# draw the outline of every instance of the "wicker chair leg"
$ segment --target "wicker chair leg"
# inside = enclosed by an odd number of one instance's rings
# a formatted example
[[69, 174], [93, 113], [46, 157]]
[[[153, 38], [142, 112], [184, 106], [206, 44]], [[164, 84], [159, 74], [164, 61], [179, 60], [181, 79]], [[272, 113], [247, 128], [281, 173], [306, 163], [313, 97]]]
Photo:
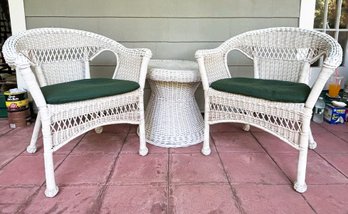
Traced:
[[145, 124], [144, 115], [144, 111], [142, 107], [142, 105], [139, 106], [141, 106], [140, 113], [140, 117], [139, 130], [138, 128], [139, 134], [140, 146], [139, 150], [139, 154], [142, 156], [146, 156], [148, 153], [148, 149], [146, 145], [145, 134]]
[[103, 131], [103, 127], [101, 126], [96, 128], [95, 127], [95, 131], [97, 134], [101, 134]]
[[211, 153], [211, 151], [209, 141], [210, 134], [209, 131], [210, 127], [209, 129], [209, 125], [205, 120], [204, 131], [204, 139], [203, 146], [201, 151], [203, 155], [210, 155]]
[[242, 130], [243, 129], [245, 131], [249, 131], [250, 129], [250, 125], [248, 124], [243, 124]]
[[46, 197], [53, 197], [57, 194], [59, 190], [56, 184], [55, 180], [54, 169], [53, 156], [52, 143], [53, 145], [52, 138], [52, 134], [50, 128], [50, 120], [48, 114], [47, 108], [43, 108], [40, 112], [42, 125], [43, 142], [44, 148], [44, 164], [45, 170], [46, 188], [45, 193]]
[[146, 145], [145, 136], [145, 128], [144, 124], [140, 124], [139, 127], [139, 133], [140, 143], [139, 154], [142, 156], [146, 156], [148, 153], [148, 149]]
[[307, 186], [305, 182], [306, 171], [307, 159], [308, 148], [304, 148], [300, 150], [299, 155], [298, 165], [297, 174], [297, 179], [295, 183], [294, 184], [294, 189], [298, 192], [303, 193], [307, 190]]
[[40, 130], [41, 130], [41, 118], [40, 113], [38, 113], [35, 123], [34, 129], [33, 132], [29, 146], [28, 145], [26, 151], [29, 153], [35, 153], [37, 149], [36, 145]]
[[312, 133], [310, 129], [309, 136], [309, 149], [315, 149], [317, 146], [317, 144], [314, 139]]
[[46, 182], [46, 188], [45, 193], [46, 197], [53, 197], [58, 193], [59, 189], [57, 185], [56, 185], [54, 173], [53, 154], [51, 151], [44, 153], [45, 172]]

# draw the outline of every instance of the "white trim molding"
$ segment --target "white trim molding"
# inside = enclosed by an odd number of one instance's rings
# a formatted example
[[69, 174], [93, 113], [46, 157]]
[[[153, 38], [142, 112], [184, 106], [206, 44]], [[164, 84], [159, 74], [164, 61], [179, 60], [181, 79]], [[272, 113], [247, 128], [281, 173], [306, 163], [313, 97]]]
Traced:
[[26, 25], [24, 8], [24, 4], [23, 0], [8, 0], [9, 8], [11, 23], [11, 28], [12, 34], [18, 33], [18, 32], [26, 30]]
[[300, 12], [299, 25], [300, 28], [311, 29], [313, 29], [314, 24], [315, 12], [315, 5], [316, 1], [314, 0], [301, 0]]
[[[24, 0], [8, 0], [9, 10], [10, 14], [11, 26], [11, 30], [12, 34], [15, 34], [22, 31], [26, 30], [26, 24], [24, 6]], [[21, 75], [16, 70], [17, 87], [20, 88], [24, 88], [26, 89], [27, 87]]]

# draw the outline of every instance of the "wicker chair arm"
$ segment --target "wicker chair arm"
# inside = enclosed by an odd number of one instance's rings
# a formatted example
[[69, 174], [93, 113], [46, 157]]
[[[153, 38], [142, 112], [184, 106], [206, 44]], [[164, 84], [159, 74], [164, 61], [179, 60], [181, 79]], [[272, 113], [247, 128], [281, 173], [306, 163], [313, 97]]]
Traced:
[[339, 44], [339, 43], [333, 40], [331, 40], [330, 42], [329, 40], [330, 47], [329, 47], [323, 62], [323, 66], [325, 67], [332, 68], [337, 68], [342, 63], [343, 55], [342, 47]]
[[[18, 57], [19, 57], [17, 52], [16, 51], [15, 47], [16, 41], [15, 36], [12, 36], [6, 40], [2, 48], [3, 55], [6, 62], [9, 66], [14, 67], [16, 66], [16, 62]], [[29, 64], [30, 62], [26, 57], [22, 56], [20, 60], [18, 60], [18, 62], [22, 62], [22, 64]]]
[[319, 75], [313, 85], [310, 93], [305, 103], [305, 106], [310, 109], [312, 109], [314, 106], [324, 87], [326, 83], [330, 77], [334, 72], [336, 67], [331, 68], [329, 67], [323, 66], [321, 71], [320, 71]]
[[310, 109], [314, 108], [315, 103], [326, 83], [330, 77], [335, 71], [336, 68], [341, 64], [343, 56], [343, 53], [342, 48], [337, 41], [336, 41], [331, 37], [327, 35], [323, 34], [322, 35], [327, 42], [327, 47], [322, 67], [318, 77], [317, 78], [314, 83], [311, 92], [308, 97], [306, 102], [306, 106]]
[[7, 64], [13, 68], [15, 68], [20, 75], [24, 78], [26, 83], [27, 89], [31, 94], [31, 95], [35, 101], [35, 102], [38, 107], [39, 108], [46, 105], [46, 102], [36, 78], [30, 67], [30, 66], [34, 64], [25, 56], [16, 52], [16, 48], [17, 37], [22, 33], [15, 35], [14, 35], [7, 39], [4, 44], [2, 48], [3, 55], [5, 59]]
[[15, 35], [6, 40], [4, 44], [2, 49], [3, 55], [8, 65], [17, 69], [18, 73], [20, 73], [26, 81], [27, 85], [28, 88], [32, 96], [36, 102], [36, 104], [39, 108], [46, 105], [46, 102], [36, 78], [30, 67], [32, 64], [28, 58], [21, 54], [19, 54], [15, 51], [15, 47], [17, 39], [17, 36]]
[[195, 56], [197, 60], [199, 67], [199, 68], [201, 75], [202, 82], [204, 90], [208, 89], [210, 84], [215, 81], [223, 78], [227, 78], [231, 77], [227, 64], [226, 54], [219, 46], [218, 48], [212, 49], [200, 50], [196, 51]]
[[46, 101], [44, 97], [38, 82], [30, 66], [29, 60], [24, 56], [20, 54], [19, 55], [18, 54], [14, 63], [18, 72], [19, 73], [20, 73], [25, 80], [26, 82], [27, 87], [36, 104], [39, 109], [42, 107], [46, 106]]
[[115, 72], [113, 76], [113, 78], [117, 78], [126, 79], [130, 80], [137, 81], [142, 89], [144, 89], [147, 72], [147, 68], [149, 61], [152, 56], [152, 54], [151, 50], [144, 48], [135, 48], [129, 49], [124, 47], [121, 51], [122, 51], [119, 56], [121, 56], [117, 59], [119, 60], [118, 65]]

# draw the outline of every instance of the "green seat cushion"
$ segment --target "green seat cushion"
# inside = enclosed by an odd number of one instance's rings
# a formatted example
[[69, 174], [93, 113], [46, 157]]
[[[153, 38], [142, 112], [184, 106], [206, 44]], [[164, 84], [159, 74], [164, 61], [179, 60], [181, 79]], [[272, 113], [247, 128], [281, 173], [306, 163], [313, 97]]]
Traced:
[[109, 96], [121, 94], [133, 91], [140, 87], [138, 83], [133, 81], [112, 79], [102, 78], [96, 78], [92, 79], [86, 79], [73, 81], [69, 82], [50, 85], [41, 87], [42, 92], [48, 104], [60, 104], [79, 101], [88, 100], [96, 98]]
[[251, 78], [225, 78], [211, 83], [211, 87], [216, 90], [258, 98], [264, 99], [272, 101], [284, 102], [293, 103], [304, 103], [306, 100], [311, 90], [309, 86], [305, 84], [286, 81], [274, 80], [257, 79]]

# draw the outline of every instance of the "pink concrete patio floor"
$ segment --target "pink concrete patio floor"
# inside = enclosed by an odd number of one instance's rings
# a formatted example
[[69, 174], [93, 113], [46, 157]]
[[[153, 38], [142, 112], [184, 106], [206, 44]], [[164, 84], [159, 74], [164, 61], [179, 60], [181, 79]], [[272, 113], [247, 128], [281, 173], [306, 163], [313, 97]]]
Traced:
[[167, 149], [149, 145], [149, 155], [142, 157], [137, 154], [138, 146], [138, 139], [135, 125], [117, 125], [105, 127], [103, 133], [99, 135], [91, 131], [71, 142], [55, 153], [56, 180], [60, 188], [59, 194], [54, 198], [44, 198], [45, 183], [44, 176], [42, 139], [40, 138], [38, 151], [34, 154], [28, 154], [25, 150], [30, 138], [33, 125], [25, 128], [9, 129], [6, 120], [0, 120], [0, 213], [151, 213], [208, 213], [212, 214], [233, 213], [299, 213], [348, 214], [348, 125], [312, 124], [313, 133], [318, 143], [318, 149], [309, 152], [307, 176], [308, 191], [301, 195], [292, 189], [292, 182], [296, 177], [297, 151], [269, 134], [254, 128], [249, 132], [242, 131], [239, 124], [221, 124], [212, 126], [211, 133], [212, 154], [204, 157], [200, 152], [201, 144], [187, 148]]

